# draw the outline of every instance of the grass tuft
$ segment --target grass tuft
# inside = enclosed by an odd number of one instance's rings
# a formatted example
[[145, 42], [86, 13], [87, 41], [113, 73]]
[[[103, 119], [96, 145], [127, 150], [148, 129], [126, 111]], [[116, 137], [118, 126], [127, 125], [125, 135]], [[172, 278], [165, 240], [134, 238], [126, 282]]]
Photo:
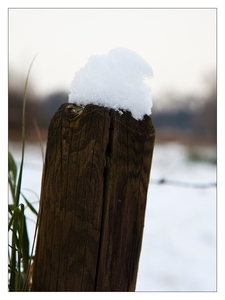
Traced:
[[27, 220], [24, 211], [25, 211], [25, 207], [23, 203], [20, 203], [20, 199], [23, 198], [28, 208], [37, 216], [37, 212], [33, 206], [28, 200], [21, 192], [21, 184], [22, 180], [24, 159], [25, 143], [25, 117], [26, 99], [28, 83], [31, 68], [35, 59], [37, 54], [32, 61], [30, 66], [28, 72], [25, 83], [23, 100], [22, 123], [22, 148], [21, 161], [19, 171], [11, 152], [8, 153], [8, 180], [9, 188], [12, 200], [12, 203], [8, 203], [8, 227], [9, 237], [8, 258], [9, 261], [8, 266], [8, 291], [17, 291], [28, 290], [24, 284], [25, 283], [25, 279], [29, 271], [29, 263], [33, 254], [29, 255], [29, 241], [27, 229]]

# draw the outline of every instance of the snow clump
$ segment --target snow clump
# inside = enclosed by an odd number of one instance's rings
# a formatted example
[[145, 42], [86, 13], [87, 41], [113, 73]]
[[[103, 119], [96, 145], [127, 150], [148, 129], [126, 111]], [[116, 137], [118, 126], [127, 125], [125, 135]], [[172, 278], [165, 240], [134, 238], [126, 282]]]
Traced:
[[150, 93], [150, 87], [145, 81], [153, 76], [152, 68], [140, 55], [128, 49], [122, 48], [117, 48], [112, 50], [107, 54], [91, 56], [88, 61], [87, 64], [76, 73], [71, 85], [71, 92], [68, 101], [77, 105], [84, 106], [88, 104], [93, 104], [105, 107], [119, 111], [121, 110], [130, 111], [133, 117], [138, 120], [141, 120], [145, 114], [150, 115], [151, 113], [152, 101]]

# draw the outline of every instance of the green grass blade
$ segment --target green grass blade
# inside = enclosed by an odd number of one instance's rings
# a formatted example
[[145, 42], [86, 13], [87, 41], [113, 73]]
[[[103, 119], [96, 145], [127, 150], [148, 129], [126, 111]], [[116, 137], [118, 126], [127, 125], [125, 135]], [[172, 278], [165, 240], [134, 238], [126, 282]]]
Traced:
[[15, 198], [16, 188], [17, 168], [14, 158], [10, 152], [8, 152], [8, 181], [10, 188], [12, 199], [15, 207], [16, 202]]
[[[24, 204], [19, 204], [20, 197], [21, 193], [21, 188], [23, 169], [24, 163], [25, 141], [25, 112], [27, 91], [28, 81], [32, 65], [37, 55], [36, 55], [32, 61], [30, 66], [28, 72], [25, 83], [23, 99], [22, 120], [22, 150], [20, 167], [18, 172], [17, 166], [14, 159], [10, 152], [8, 156], [8, 180], [13, 200], [13, 205], [11, 204], [8, 205], [9, 217], [8, 230], [11, 230], [10, 239], [11, 245], [9, 245], [9, 263], [10, 267], [9, 278], [9, 291], [20, 291], [24, 280], [23, 276], [23, 272], [26, 272], [28, 268], [29, 254], [29, 242], [26, 223], [26, 218], [24, 212]], [[26, 203], [33, 213], [37, 214], [36, 210], [33, 207], [28, 200], [24, 197]], [[22, 260], [22, 266], [21, 263], [21, 258]]]
[[22, 176], [24, 159], [25, 141], [25, 110], [26, 104], [27, 88], [28, 84], [29, 76], [31, 69], [32, 66], [37, 55], [33, 58], [33, 59], [29, 68], [25, 83], [23, 101], [22, 120], [22, 154], [20, 167], [18, 179], [16, 192], [16, 196], [15, 198], [16, 202], [16, 206], [18, 206], [20, 194], [21, 188]]
[[[8, 245], [11, 249], [10, 264], [11, 267], [17, 270], [15, 274], [15, 272], [11, 272], [10, 275], [10, 279], [9, 290], [13, 290], [16, 291], [20, 290], [22, 273], [21, 272], [21, 259], [23, 255], [23, 251], [22, 250], [24, 246], [23, 243], [25, 229], [24, 225], [25, 223], [24, 208], [24, 204], [21, 204], [12, 211], [12, 215], [10, 221], [9, 219], [8, 229], [11, 230], [12, 234], [12, 245]], [[26, 252], [25, 255], [25, 264], [27, 268], [26, 262], [28, 254]]]
[[22, 240], [24, 229], [24, 222], [25, 218], [24, 213], [24, 204], [20, 204], [19, 217], [19, 225], [18, 223], [19, 227], [18, 225], [19, 229], [19, 248], [21, 251], [22, 247]]
[[22, 254], [23, 270], [26, 275], [28, 269], [29, 257], [29, 239], [27, 229], [25, 217], [24, 215], [24, 224], [22, 240]]
[[32, 211], [37, 217], [38, 213], [36, 210], [28, 200], [22, 192], [21, 194], [25, 202], [31, 211]]
[[13, 209], [15, 206], [16, 201], [15, 198], [15, 191], [16, 187], [13, 182], [12, 182], [10, 178], [9, 177], [8, 181], [10, 189], [13, 202]]
[[8, 153], [8, 172], [9, 178], [14, 185], [16, 184], [17, 172], [17, 167], [14, 159], [11, 153], [9, 151]]
[[[13, 214], [10, 220], [9, 229], [10, 230], [11, 228], [12, 234], [12, 244], [10, 245], [11, 249], [10, 261], [10, 265], [15, 269], [16, 269], [16, 262], [17, 242], [17, 235], [16, 237], [17, 229], [17, 207], [13, 212]], [[9, 284], [9, 290], [16, 290], [16, 272], [12, 272], [10, 275]]]
[[11, 216], [13, 215], [14, 205], [12, 204], [8, 204], [8, 211]]
[[12, 225], [15, 218], [15, 213], [12, 213], [12, 215], [9, 221], [8, 227], [8, 231], [9, 231]]
[[22, 203], [20, 206], [21, 208], [19, 212], [20, 217], [19, 218], [19, 251], [21, 255], [23, 266], [23, 270], [25, 274], [26, 272], [28, 267], [29, 255], [29, 241], [26, 223], [26, 218], [24, 212], [24, 206]]
[[22, 277], [21, 279], [22, 274], [21, 269], [21, 260], [23, 257], [22, 247], [23, 243], [24, 225], [25, 218], [24, 215], [24, 205], [22, 204], [20, 204], [20, 209], [18, 209], [18, 250], [17, 254], [18, 268], [18, 272], [16, 275], [16, 290], [18, 291], [20, 290], [21, 282]]

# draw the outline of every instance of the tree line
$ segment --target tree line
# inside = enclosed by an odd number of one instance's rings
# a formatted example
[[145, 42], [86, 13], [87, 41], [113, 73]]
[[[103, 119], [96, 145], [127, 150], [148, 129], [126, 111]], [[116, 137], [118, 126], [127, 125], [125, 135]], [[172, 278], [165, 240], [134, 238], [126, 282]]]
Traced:
[[[156, 130], [156, 141], [162, 141], [181, 140], [179, 141], [191, 140], [197, 142], [209, 142], [216, 143], [217, 133], [217, 94], [216, 85], [213, 85], [202, 99], [197, 96], [179, 96], [175, 94], [165, 95], [163, 101], [170, 103], [170, 107], [158, 108], [156, 104], [153, 107], [152, 119]], [[27, 95], [26, 114], [26, 138], [33, 141], [38, 140], [38, 138], [34, 123], [37, 124], [42, 136], [43, 140], [46, 140], [48, 127], [52, 117], [60, 105], [68, 101], [68, 92], [60, 91], [49, 95], [42, 99], [36, 94], [31, 92]], [[13, 88], [9, 88], [8, 97], [8, 134], [10, 140], [21, 140], [22, 112], [23, 91]], [[160, 98], [156, 101], [160, 104]]]

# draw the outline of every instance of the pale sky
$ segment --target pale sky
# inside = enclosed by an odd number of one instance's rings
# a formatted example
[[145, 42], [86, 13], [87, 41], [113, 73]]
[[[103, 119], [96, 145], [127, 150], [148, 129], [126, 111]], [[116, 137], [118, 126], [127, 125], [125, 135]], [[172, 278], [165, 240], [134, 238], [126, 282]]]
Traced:
[[205, 90], [204, 77], [216, 70], [216, 9], [169, 9], [9, 9], [9, 69], [25, 75], [34, 56], [39, 53], [32, 68], [30, 79], [38, 93], [44, 94], [60, 90], [69, 91], [72, 80], [76, 72], [83, 67], [91, 55], [107, 53], [112, 49], [118, 47], [125, 47], [138, 53], [151, 65], [154, 75], [150, 82], [153, 97], [168, 91], [172, 91], [186, 94], [201, 93]]

